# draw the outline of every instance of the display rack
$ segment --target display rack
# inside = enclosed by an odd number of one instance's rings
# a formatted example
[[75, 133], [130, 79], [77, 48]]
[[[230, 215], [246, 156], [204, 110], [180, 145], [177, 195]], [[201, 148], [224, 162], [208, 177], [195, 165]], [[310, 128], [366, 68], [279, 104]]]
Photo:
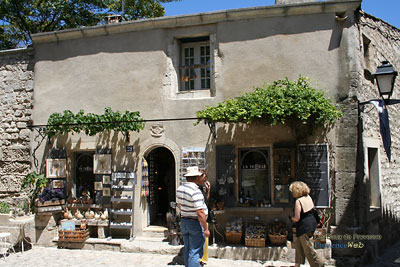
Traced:
[[132, 172], [116, 172], [112, 174], [111, 198], [110, 223], [111, 236], [114, 237], [118, 236], [119, 237], [123, 236], [125, 237], [129, 236], [129, 238], [133, 239], [135, 238], [134, 231], [134, 190], [136, 182], [136, 173]]

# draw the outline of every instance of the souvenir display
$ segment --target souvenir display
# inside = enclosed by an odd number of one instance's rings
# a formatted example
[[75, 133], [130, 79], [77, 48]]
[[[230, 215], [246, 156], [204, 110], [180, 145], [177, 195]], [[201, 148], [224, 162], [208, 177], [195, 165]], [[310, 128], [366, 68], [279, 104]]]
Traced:
[[186, 179], [183, 175], [187, 172], [187, 167], [194, 166], [198, 166], [200, 170], [201, 169], [205, 169], [205, 161], [206, 163], [205, 156], [205, 148], [201, 147], [195, 147], [191, 148], [183, 148], [182, 151], [182, 156], [181, 167], [182, 165], [181, 172], [181, 179], [182, 181], [186, 181]]
[[275, 221], [269, 224], [268, 229], [268, 234], [270, 241], [272, 245], [284, 245], [286, 244], [286, 240], [288, 233], [288, 231], [286, 229], [286, 224], [276, 219]]
[[142, 161], [142, 179], [141, 196], [144, 197], [148, 197], [149, 195], [149, 170], [147, 161], [144, 158]]
[[266, 233], [264, 224], [260, 223], [252, 223], [254, 224], [249, 224], [246, 228], [245, 240], [245, 244], [246, 246], [255, 247], [265, 247]]
[[66, 159], [47, 159], [46, 162], [46, 177], [49, 178], [57, 178], [66, 177]]
[[225, 232], [226, 239], [228, 244], [239, 244], [241, 241], [242, 236], [243, 222], [242, 218], [239, 218], [227, 223], [226, 225]]

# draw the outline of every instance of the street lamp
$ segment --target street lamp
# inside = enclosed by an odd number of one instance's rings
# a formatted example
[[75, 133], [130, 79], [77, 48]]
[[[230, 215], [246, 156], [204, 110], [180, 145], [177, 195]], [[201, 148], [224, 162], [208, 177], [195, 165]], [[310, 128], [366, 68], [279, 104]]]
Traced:
[[397, 71], [395, 71], [392, 65], [387, 61], [382, 61], [382, 65], [378, 66], [378, 67], [374, 76], [377, 82], [379, 94], [385, 102], [387, 105], [387, 103], [391, 96], [393, 92], [394, 85], [397, 74], [398, 75]]
[[359, 112], [363, 112], [363, 108], [365, 104], [371, 104], [375, 107], [378, 112], [379, 118], [380, 133], [382, 138], [383, 145], [389, 161], [391, 160], [391, 139], [389, 121], [389, 116], [387, 106], [389, 105], [400, 104], [400, 99], [390, 99], [393, 92], [396, 77], [398, 73], [394, 69], [392, 65], [387, 61], [383, 61], [381, 65], [377, 67], [376, 73], [372, 75], [376, 80], [379, 92], [381, 99], [374, 99], [359, 103]]

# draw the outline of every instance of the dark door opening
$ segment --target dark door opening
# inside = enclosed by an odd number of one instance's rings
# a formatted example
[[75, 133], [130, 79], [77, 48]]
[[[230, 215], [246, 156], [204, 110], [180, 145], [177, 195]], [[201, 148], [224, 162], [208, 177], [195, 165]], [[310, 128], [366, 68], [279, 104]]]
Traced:
[[75, 152], [75, 177], [74, 186], [75, 195], [77, 198], [89, 196], [93, 199], [95, 198], [94, 192], [94, 188], [95, 176], [93, 172], [93, 158], [94, 152]]
[[148, 198], [150, 221], [150, 225], [155, 225], [166, 226], [166, 214], [169, 210], [170, 205], [168, 204], [172, 201], [175, 201], [175, 161], [172, 153], [167, 149], [162, 146], [151, 151], [146, 158], [149, 166], [149, 183], [150, 193]]

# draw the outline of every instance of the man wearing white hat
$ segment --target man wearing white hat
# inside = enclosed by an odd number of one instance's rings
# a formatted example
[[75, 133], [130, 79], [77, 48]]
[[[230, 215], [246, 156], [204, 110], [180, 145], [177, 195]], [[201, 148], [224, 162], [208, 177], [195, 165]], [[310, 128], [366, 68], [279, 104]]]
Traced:
[[206, 181], [207, 177], [204, 173], [200, 172], [197, 166], [187, 167], [187, 173], [184, 175], [188, 182], [183, 184], [177, 189], [177, 201], [181, 214], [181, 229], [184, 241], [184, 259], [185, 267], [201, 267], [200, 260], [203, 254], [205, 238], [209, 237], [210, 233], [208, 229], [206, 220], [207, 220], [208, 211], [204, 197], [199, 187]]

